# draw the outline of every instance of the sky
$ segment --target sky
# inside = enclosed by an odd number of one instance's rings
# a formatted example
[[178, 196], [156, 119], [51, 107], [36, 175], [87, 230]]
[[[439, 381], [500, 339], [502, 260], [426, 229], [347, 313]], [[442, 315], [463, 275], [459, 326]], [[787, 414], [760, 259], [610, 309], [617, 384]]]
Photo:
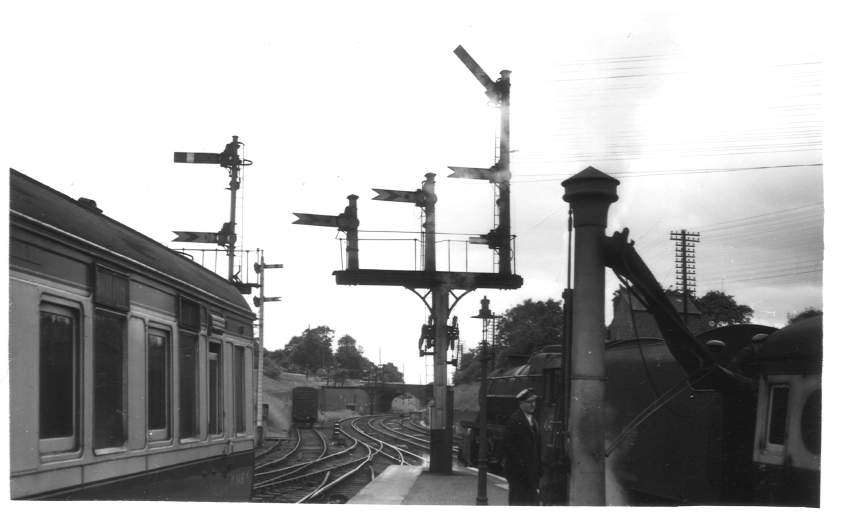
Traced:
[[[337, 286], [331, 272], [342, 268], [339, 234], [334, 228], [292, 225], [294, 212], [335, 215], [343, 211], [349, 194], [358, 194], [361, 268], [409, 270], [421, 268], [416, 241], [421, 215], [415, 205], [374, 201], [372, 188], [416, 191], [428, 172], [436, 173], [437, 269], [492, 271], [492, 253], [484, 246], [463, 244], [467, 237], [486, 233], [494, 227], [492, 186], [484, 181], [448, 179], [449, 166], [490, 167], [497, 149], [498, 109], [489, 104], [481, 86], [452, 52], [461, 44], [494, 80], [502, 69], [511, 70], [512, 232], [516, 237], [516, 270], [525, 284], [514, 291], [478, 290], [463, 297], [455, 308], [462, 341], [471, 348], [480, 341], [479, 302], [486, 295], [497, 314], [527, 299], [559, 299], [566, 282], [566, 205], [560, 183], [590, 165], [619, 179], [618, 200], [609, 210], [608, 234], [628, 226], [637, 249], [664, 287], [675, 285], [673, 231], [696, 231], [696, 295], [719, 289], [754, 309], [753, 322], [781, 327], [789, 313], [823, 305], [824, 176], [823, 159], [825, 37], [821, 4], [795, 3], [563, 2], [340, 2], [83, 2], [10, 2], [5, 35], [17, 51], [5, 57], [15, 79], [6, 82], [9, 166], [70, 196], [95, 199], [105, 214], [171, 247], [198, 247], [171, 241], [176, 230], [217, 231], [229, 216], [228, 173], [216, 165], [173, 164], [173, 151], [218, 152], [237, 134], [252, 165], [245, 169], [237, 205], [238, 248], [264, 251], [266, 263], [282, 263], [283, 269], [266, 271], [266, 295], [282, 299], [266, 305], [265, 347], [277, 350], [308, 327], [324, 325], [355, 338], [370, 360], [395, 363], [412, 383], [429, 382], [433, 371], [417, 353], [417, 339], [428, 314], [419, 297], [400, 287]], [[251, 256], [243, 255], [242, 280], [255, 281]], [[618, 282], [608, 270], [608, 299]], [[226, 275], [226, 258], [218, 256], [218, 271]]]
[[[491, 271], [492, 254], [482, 245], [465, 247], [465, 237], [487, 233], [493, 226], [493, 187], [482, 181], [448, 179], [449, 166], [490, 167], [497, 149], [498, 110], [488, 104], [483, 89], [452, 52], [461, 44], [494, 80], [502, 69], [511, 70], [512, 231], [516, 238], [516, 267], [525, 284], [515, 291], [479, 290], [464, 296], [455, 307], [463, 343], [472, 347], [480, 341], [479, 300], [486, 295], [497, 314], [527, 299], [559, 299], [566, 282], [566, 206], [560, 182], [591, 165], [619, 179], [619, 200], [610, 207], [607, 233], [629, 227], [638, 251], [664, 287], [675, 284], [673, 230], [701, 233], [696, 249], [696, 295], [719, 289], [754, 309], [754, 322], [781, 327], [789, 314], [810, 307], [830, 307], [846, 284], [839, 279], [843, 198], [837, 190], [847, 110], [839, 98], [847, 88], [833, 64], [845, 18], [827, 2], [502, 2], [255, 1], [113, 2], [6, 1], [0, 8], [3, 70], [2, 151], [8, 165], [72, 197], [94, 198], [105, 214], [171, 247], [192, 247], [172, 242], [173, 230], [217, 231], [229, 216], [228, 175], [220, 166], [173, 164], [173, 152], [218, 152], [237, 134], [252, 165], [245, 170], [238, 196], [237, 223], [241, 249], [264, 250], [266, 262], [285, 265], [267, 273], [266, 295], [282, 298], [266, 306], [265, 348], [277, 350], [308, 327], [324, 325], [355, 338], [371, 360], [397, 364], [412, 383], [429, 381], [433, 372], [417, 354], [417, 338], [427, 310], [416, 295], [399, 287], [337, 286], [331, 272], [343, 268], [336, 229], [293, 225], [295, 212], [337, 215], [351, 194], [359, 195], [360, 267], [405, 270], [420, 268], [415, 244], [421, 213], [414, 205], [372, 201], [373, 188], [415, 191], [427, 172], [436, 172], [438, 269]], [[243, 258], [242, 276], [252, 282], [254, 257]], [[607, 272], [608, 300], [618, 282]], [[841, 466], [828, 457], [823, 472]], [[218, 257], [218, 273], [226, 274], [224, 256]], [[825, 349], [831, 362], [840, 349]]]

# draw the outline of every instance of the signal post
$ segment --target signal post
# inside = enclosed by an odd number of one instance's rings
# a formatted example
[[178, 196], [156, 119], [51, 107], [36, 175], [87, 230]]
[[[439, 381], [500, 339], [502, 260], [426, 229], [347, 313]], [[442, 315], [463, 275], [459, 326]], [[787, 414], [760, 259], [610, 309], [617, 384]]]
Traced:
[[[520, 288], [524, 280], [516, 274], [442, 271], [436, 270], [435, 253], [435, 174], [428, 173], [422, 189], [413, 192], [396, 190], [376, 189], [376, 200], [413, 203], [425, 209], [425, 269], [420, 271], [360, 269], [357, 257], [358, 247], [357, 242], [356, 195], [347, 197], [351, 203], [345, 213], [335, 216], [294, 213], [299, 219], [293, 223], [300, 224], [336, 227], [347, 234], [348, 265], [346, 269], [333, 272], [337, 285], [366, 285], [403, 287], [417, 294], [429, 308], [433, 320], [432, 335], [428, 340], [433, 345], [434, 367], [434, 406], [430, 429], [431, 450], [430, 457], [430, 472], [451, 474], [452, 458], [452, 425], [448, 424], [450, 414], [448, 398], [447, 355], [449, 340], [448, 318], [453, 308], [462, 296], [478, 288], [513, 289]], [[450, 304], [450, 297], [453, 290], [466, 291]], [[417, 290], [430, 291], [430, 302], [421, 294]]]
[[[452, 448], [453, 442], [447, 374], [447, 353], [450, 339], [457, 336], [456, 327], [448, 326], [448, 319], [454, 306], [467, 293], [480, 288], [515, 290], [523, 285], [521, 276], [513, 274], [510, 226], [509, 184], [510, 176], [509, 145], [509, 71], [502, 71], [500, 80], [492, 81], [462, 47], [458, 46], [454, 52], [485, 88], [487, 97], [501, 106], [500, 158], [491, 168], [448, 167], [454, 171], [449, 177], [486, 180], [497, 185], [500, 194], [496, 202], [498, 225], [487, 234], [471, 238], [470, 243], [486, 244], [498, 254], [498, 273], [440, 271], [436, 269], [435, 228], [435, 174], [427, 172], [421, 190], [405, 191], [373, 188], [377, 195], [373, 200], [412, 203], [424, 210], [425, 260], [424, 270], [416, 271], [360, 269], [357, 256], [358, 248], [357, 240], [356, 195], [348, 196], [351, 203], [345, 213], [335, 216], [294, 213], [299, 219], [293, 223], [335, 227], [346, 233], [348, 245], [348, 260], [346, 269], [333, 272], [337, 285], [367, 285], [403, 287], [415, 293], [423, 301], [430, 311], [432, 327], [426, 326], [420, 344], [426, 339], [428, 345], [420, 355], [434, 355], [434, 405], [430, 428], [430, 472], [450, 474], [452, 470]], [[424, 290], [430, 293], [430, 304], [426, 295], [419, 294], [416, 290]], [[453, 290], [465, 291], [459, 296], [454, 295]], [[454, 302], [449, 301], [453, 294]]]
[[232, 282], [238, 282], [234, 277], [235, 244], [237, 240], [235, 214], [236, 216], [236, 208], [237, 192], [240, 186], [240, 177], [239, 173], [242, 167], [251, 165], [252, 161], [239, 157], [239, 147], [244, 144], [238, 140], [238, 136], [233, 136], [232, 141], [225, 145], [225, 149], [220, 153], [194, 152], [174, 152], [174, 163], [204, 164], [216, 164], [229, 170], [230, 178], [229, 188], [230, 194], [230, 203], [229, 220], [223, 224], [221, 230], [214, 232], [174, 231], [179, 236], [172, 241], [213, 243], [226, 248], [228, 259], [228, 280]]
[[259, 373], [257, 383], [257, 392], [256, 427], [258, 440], [257, 444], [262, 445], [264, 438], [263, 405], [263, 387], [262, 383], [263, 379], [264, 355], [264, 324], [265, 318], [264, 313], [265, 307], [265, 303], [280, 301], [281, 297], [269, 297], [265, 296], [265, 269], [279, 269], [283, 268], [283, 264], [265, 264], [264, 252], [261, 253], [260, 261], [254, 264], [254, 269], [260, 278], [259, 287], [260, 293], [258, 297], [253, 298], [254, 305], [259, 308], [259, 346], [258, 359]]

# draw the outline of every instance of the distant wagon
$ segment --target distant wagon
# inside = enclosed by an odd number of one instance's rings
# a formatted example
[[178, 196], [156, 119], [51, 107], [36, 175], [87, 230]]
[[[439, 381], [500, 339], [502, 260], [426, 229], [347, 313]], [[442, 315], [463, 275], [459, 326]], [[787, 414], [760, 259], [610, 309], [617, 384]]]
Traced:
[[318, 389], [313, 387], [295, 387], [292, 391], [292, 423], [296, 426], [306, 426], [311, 427], [317, 419], [318, 415]]
[[[250, 496], [255, 438], [252, 389], [254, 384], [253, 312], [234, 285], [172, 250], [102, 214], [93, 201], [75, 200], [11, 169], [9, 284], [10, 491], [12, 499], [113, 499], [246, 500]], [[151, 211], [161, 211], [164, 205], [152, 200]]]

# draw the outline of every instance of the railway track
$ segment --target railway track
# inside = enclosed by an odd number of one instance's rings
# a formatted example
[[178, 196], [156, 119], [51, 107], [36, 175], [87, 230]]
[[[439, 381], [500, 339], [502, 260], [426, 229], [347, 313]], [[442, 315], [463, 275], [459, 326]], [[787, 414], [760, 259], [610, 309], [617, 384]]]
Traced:
[[392, 442], [392, 436], [378, 423], [385, 418], [371, 416], [340, 420], [341, 437], [329, 443], [319, 429], [298, 429], [294, 439], [287, 443], [277, 443], [258, 456], [255, 468], [252, 500], [261, 502], [316, 503], [336, 503], [345, 502], [371, 481], [390, 464], [421, 464], [425, 459], [418, 453]]
[[313, 484], [316, 479], [311, 470], [328, 457], [329, 447], [323, 435], [315, 429], [303, 429], [297, 428], [294, 445], [265, 456], [255, 465], [252, 500], [257, 501], [289, 502], [296, 501], [314, 488]]
[[271, 446], [256, 453], [255, 456], [254, 468], [255, 472], [270, 465], [276, 464], [280, 464], [296, 452], [300, 446], [301, 440], [301, 434], [300, 429], [295, 429], [295, 437], [292, 439], [265, 439], [271, 442]]
[[[395, 417], [386, 420], [383, 426], [399, 439], [403, 439], [426, 452], [429, 452], [430, 440], [430, 432], [426, 427], [414, 421], [410, 418]], [[458, 453], [463, 441], [462, 435], [454, 434], [452, 451], [455, 455]]]
[[418, 455], [422, 455], [428, 452], [429, 448], [429, 439], [425, 436], [406, 431], [400, 426], [400, 418], [392, 417], [384, 417], [374, 421], [374, 427], [384, 438], [388, 438], [402, 446], [411, 450]]

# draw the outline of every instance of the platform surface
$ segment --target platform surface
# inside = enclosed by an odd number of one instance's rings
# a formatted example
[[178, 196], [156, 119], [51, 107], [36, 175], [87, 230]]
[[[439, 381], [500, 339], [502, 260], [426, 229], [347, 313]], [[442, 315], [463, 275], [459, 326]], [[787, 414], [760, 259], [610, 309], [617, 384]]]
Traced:
[[[451, 475], [430, 473], [419, 466], [404, 466], [394, 465], [388, 467], [373, 481], [346, 503], [351, 504], [412, 505], [476, 505], [478, 481], [477, 472], [467, 468], [455, 466]], [[506, 506], [508, 502], [508, 488], [506, 480], [494, 475], [488, 475], [487, 484], [487, 501], [489, 506]]]

